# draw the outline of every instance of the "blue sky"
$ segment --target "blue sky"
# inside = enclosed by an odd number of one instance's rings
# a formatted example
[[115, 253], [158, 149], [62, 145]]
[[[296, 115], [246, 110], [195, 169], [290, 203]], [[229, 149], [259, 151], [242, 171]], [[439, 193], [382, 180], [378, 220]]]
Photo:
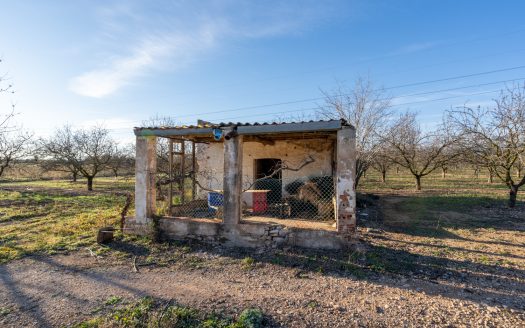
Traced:
[[[27, 1], [3, 1], [0, 12], [0, 72], [7, 74], [16, 91], [14, 95], [1, 95], [0, 111], [8, 112], [10, 103], [14, 102], [24, 127], [44, 136], [66, 123], [79, 128], [102, 123], [120, 140], [133, 140], [132, 127], [155, 115], [170, 116], [181, 123], [193, 123], [198, 118], [214, 121], [261, 121], [302, 113], [311, 115], [322, 101], [314, 100], [284, 105], [229, 111], [233, 109], [321, 97], [320, 89], [329, 90], [335, 87], [336, 81], [345, 81], [350, 85], [358, 75], [369, 75], [376, 85], [387, 88], [397, 110], [417, 110], [424, 124], [436, 123], [445, 109], [466, 103], [487, 106], [505, 84], [497, 81], [525, 80], [525, 68], [509, 69], [525, 65], [525, 26], [522, 15], [525, 10], [525, 1], [515, 1], [191, 1]], [[508, 70], [458, 79], [401, 87], [396, 86], [500, 70]], [[221, 114], [204, 114], [224, 110]], [[461, 87], [466, 88], [436, 92]]]

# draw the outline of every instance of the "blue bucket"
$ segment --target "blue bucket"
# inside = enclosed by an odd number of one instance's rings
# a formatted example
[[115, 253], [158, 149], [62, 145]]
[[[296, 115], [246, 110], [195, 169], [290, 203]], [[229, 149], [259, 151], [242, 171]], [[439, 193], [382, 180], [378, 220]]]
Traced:
[[214, 209], [220, 206], [223, 206], [224, 201], [224, 197], [222, 193], [216, 192], [209, 192], [208, 195], [208, 205], [210, 208], [214, 208]]

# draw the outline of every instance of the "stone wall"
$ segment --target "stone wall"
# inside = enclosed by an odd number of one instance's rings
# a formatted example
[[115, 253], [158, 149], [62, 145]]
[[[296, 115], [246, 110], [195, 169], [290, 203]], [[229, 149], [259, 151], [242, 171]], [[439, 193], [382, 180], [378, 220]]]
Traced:
[[186, 240], [191, 239], [214, 244], [223, 244], [229, 246], [269, 249], [287, 247], [297, 247], [321, 249], [342, 249], [347, 243], [335, 231], [315, 230], [288, 227], [278, 224], [246, 223], [242, 223], [231, 226], [224, 225], [219, 222], [214, 222], [210, 220], [206, 220], [178, 218], [159, 218], [159, 226], [161, 237], [172, 240]]

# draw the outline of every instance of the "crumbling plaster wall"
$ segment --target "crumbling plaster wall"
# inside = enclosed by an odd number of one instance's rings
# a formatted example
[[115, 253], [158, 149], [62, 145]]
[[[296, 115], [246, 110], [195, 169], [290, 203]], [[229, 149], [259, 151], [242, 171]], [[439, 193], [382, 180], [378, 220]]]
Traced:
[[[333, 152], [334, 144], [333, 140], [325, 139], [300, 139], [298, 140], [277, 140], [273, 145], [250, 141], [244, 143], [243, 150], [243, 187], [249, 186], [253, 181], [255, 173], [255, 160], [265, 158], [278, 158], [285, 162], [292, 168], [297, 168], [310, 156], [315, 160], [298, 171], [286, 170], [282, 171], [283, 187], [289, 182], [311, 176], [332, 175]], [[223, 143], [213, 143], [209, 144], [199, 144], [196, 156], [198, 171], [198, 178], [200, 183], [207, 188], [213, 189], [222, 190], [224, 159], [224, 148]]]

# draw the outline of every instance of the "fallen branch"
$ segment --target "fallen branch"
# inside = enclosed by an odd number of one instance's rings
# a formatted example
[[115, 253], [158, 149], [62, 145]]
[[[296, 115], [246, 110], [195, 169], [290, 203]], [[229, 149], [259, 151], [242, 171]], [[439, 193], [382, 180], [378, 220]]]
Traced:
[[124, 228], [126, 215], [127, 215], [129, 208], [131, 205], [133, 197], [132, 193], [127, 193], [126, 196], [126, 201], [124, 206], [121, 212], [120, 229], [123, 234]]
[[99, 256], [95, 253], [89, 248], [86, 248], [89, 252], [92, 257], [94, 257], [98, 259], [100, 256]]
[[137, 256], [134, 256], [133, 259], [132, 263], [133, 267], [133, 272], [139, 273], [137, 272], [139, 272], [136, 261], [137, 261]]
[[264, 180], [272, 178], [282, 171], [292, 171], [296, 172], [300, 170], [306, 166], [316, 161], [315, 160], [311, 155], [307, 155], [309, 156], [304, 160], [302, 164], [296, 168], [292, 168], [288, 166], [285, 162], [282, 162], [279, 168], [273, 171], [271, 174], [255, 180], [254, 182], [250, 184], [247, 188], [243, 189], [243, 193], [244, 192], [251, 189], [255, 184], [258, 181]]

